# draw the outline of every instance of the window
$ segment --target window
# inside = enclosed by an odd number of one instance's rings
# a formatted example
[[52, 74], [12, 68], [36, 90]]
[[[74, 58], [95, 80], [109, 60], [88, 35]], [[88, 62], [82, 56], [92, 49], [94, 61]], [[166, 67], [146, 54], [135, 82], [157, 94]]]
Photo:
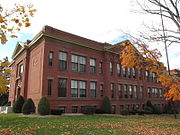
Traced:
[[115, 98], [115, 92], [114, 83], [112, 83], [110, 84], [111, 90], [111, 98]]
[[111, 108], [112, 111], [110, 112], [113, 114], [117, 113], [116, 112], [116, 105], [112, 105]]
[[103, 72], [102, 64], [104, 63], [100, 62], [99, 65], [99, 74], [102, 74]]
[[147, 94], [148, 98], [151, 98], [151, 88], [149, 86], [147, 89]]
[[113, 75], [113, 64], [114, 63], [110, 62], [110, 74]]
[[128, 70], [128, 77], [131, 78], [131, 68], [126, 69]]
[[62, 112], [63, 113], [67, 112], [66, 111], [66, 107], [64, 106], [60, 106], [59, 108]]
[[96, 72], [96, 60], [92, 58], [90, 60], [90, 73], [91, 73], [95, 74]]
[[48, 96], [51, 96], [52, 88], [52, 79], [48, 79], [48, 92], [47, 90], [48, 94], [47, 92]]
[[155, 98], [158, 98], [158, 88], [155, 88]]
[[72, 106], [72, 113], [77, 113], [78, 111], [78, 106]]
[[71, 80], [71, 96], [74, 97], [86, 97], [86, 81]]
[[75, 72], [86, 72], [86, 57], [82, 56], [72, 55], [71, 59], [72, 65], [72, 71]]
[[139, 96], [142, 100], [143, 96], [143, 86], [140, 86], [140, 91]]
[[128, 91], [127, 87], [129, 86], [125, 85], [124, 86], [124, 97], [127, 98], [128, 98]]
[[78, 81], [76, 80], [71, 80], [71, 96], [74, 97], [78, 97]]
[[129, 85], [129, 92], [130, 98], [133, 98], [132, 85]]
[[122, 68], [123, 73], [123, 77], [126, 77], [126, 68]]
[[117, 64], [117, 75], [120, 76], [120, 64]]
[[66, 97], [67, 85], [67, 79], [63, 78], [60, 78], [58, 81], [58, 97]]
[[136, 73], [135, 68], [132, 68], [132, 74], [133, 78], [136, 78]]
[[152, 82], [156, 83], [157, 81], [157, 75], [154, 71], [152, 74]]
[[78, 56], [74, 55], [73, 54], [71, 58], [72, 64], [72, 71], [74, 72], [78, 72]]
[[134, 85], [134, 98], [137, 98], [137, 87], [138, 86]]
[[139, 69], [138, 71], [139, 75], [138, 73], [139, 77], [139, 80], [142, 80], [142, 69]]
[[82, 72], [86, 72], [86, 57], [80, 56], [79, 55], [79, 60], [80, 66], [79, 71]]
[[96, 97], [96, 82], [90, 82], [90, 96], [92, 97]]
[[80, 93], [80, 97], [86, 97], [86, 82], [84, 81], [79, 81], [79, 85]]
[[148, 81], [150, 81], [150, 75], [149, 71], [145, 71], [146, 79]]
[[59, 52], [59, 66], [60, 70], [67, 70], [67, 53], [63, 52]]
[[155, 98], [155, 88], [152, 88], [152, 97]]
[[118, 84], [118, 88], [119, 98], [122, 98], [122, 84]]
[[120, 105], [120, 111], [121, 113], [124, 109], [124, 105]]
[[103, 84], [100, 84], [100, 95], [102, 98], [103, 94]]
[[160, 98], [164, 97], [161, 95], [163, 95], [163, 91], [161, 87], [159, 90], [159, 94]]
[[51, 66], [53, 65], [53, 61], [54, 53], [55, 52], [51, 51], [49, 53], [49, 60], [48, 65]]
[[19, 76], [22, 76], [22, 74], [24, 70], [24, 68], [23, 64], [20, 64], [19, 67], [19, 74], [18, 72]]

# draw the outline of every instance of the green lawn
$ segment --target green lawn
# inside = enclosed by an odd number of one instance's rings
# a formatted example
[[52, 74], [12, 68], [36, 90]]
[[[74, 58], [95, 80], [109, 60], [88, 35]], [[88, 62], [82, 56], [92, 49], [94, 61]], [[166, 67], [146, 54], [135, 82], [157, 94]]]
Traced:
[[101, 115], [87, 116], [60, 116], [54, 117], [56, 116], [48, 117], [25, 117], [21, 114], [10, 114], [6, 115], [4, 114], [0, 114], [0, 135], [133, 135], [137, 134], [144, 135], [163, 135], [167, 134], [180, 135], [180, 119], [174, 119], [172, 115], [165, 115], [133, 116], [105, 116]]

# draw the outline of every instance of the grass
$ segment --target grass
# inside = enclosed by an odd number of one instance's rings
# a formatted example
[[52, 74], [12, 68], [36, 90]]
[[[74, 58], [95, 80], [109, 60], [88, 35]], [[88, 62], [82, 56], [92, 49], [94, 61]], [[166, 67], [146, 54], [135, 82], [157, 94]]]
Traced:
[[0, 135], [134, 135], [138, 134], [143, 135], [168, 135], [172, 134], [175, 135], [180, 135], [180, 119], [174, 119], [172, 115], [156, 115], [136, 116], [106, 116], [102, 115], [84, 116], [60, 116], [54, 117], [56, 116], [48, 117], [25, 117], [21, 114], [10, 114], [6, 115], [4, 114], [0, 114]]

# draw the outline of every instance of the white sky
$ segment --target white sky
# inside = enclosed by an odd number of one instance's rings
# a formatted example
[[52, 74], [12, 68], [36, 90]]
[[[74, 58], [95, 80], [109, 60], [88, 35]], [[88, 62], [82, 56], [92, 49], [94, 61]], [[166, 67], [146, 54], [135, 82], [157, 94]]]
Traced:
[[[115, 43], [115, 41], [120, 41], [123, 39], [119, 38], [125, 35], [121, 31], [129, 33], [135, 33], [143, 30], [143, 25], [142, 27], [143, 22], [147, 23], [151, 23], [159, 18], [155, 16], [145, 15], [132, 12], [133, 9], [135, 9], [135, 0], [50, 0], [52, 1], [46, 0], [0, 0], [1, 4], [9, 7], [13, 7], [13, 2], [20, 3], [20, 4], [25, 3], [32, 3], [38, 11], [32, 19], [32, 23], [30, 28], [24, 29], [20, 35], [24, 35], [22, 37], [18, 37], [20, 41], [29, 39], [30, 35], [35, 35], [41, 30], [44, 25], [49, 25], [55, 28], [65, 31], [97, 41], [104, 42]], [[169, 48], [170, 56], [170, 63], [172, 68], [180, 68], [180, 47], [176, 46]], [[4, 46], [0, 45], [0, 59], [6, 56], [11, 57], [15, 44], [12, 39]], [[165, 58], [161, 59], [165, 62]]]

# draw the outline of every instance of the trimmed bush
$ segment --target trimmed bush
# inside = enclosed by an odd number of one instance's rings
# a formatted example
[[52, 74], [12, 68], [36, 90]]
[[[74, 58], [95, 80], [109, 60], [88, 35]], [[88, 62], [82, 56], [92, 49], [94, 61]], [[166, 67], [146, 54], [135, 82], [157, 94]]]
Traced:
[[129, 115], [129, 111], [127, 110], [121, 110], [120, 114], [123, 115]]
[[51, 112], [52, 115], [61, 115], [62, 114], [62, 110], [58, 109], [52, 109]]
[[35, 113], [35, 106], [33, 101], [30, 97], [28, 100], [26, 100], [22, 107], [22, 113], [24, 114], [28, 114]]
[[22, 111], [22, 107], [25, 101], [25, 100], [22, 96], [18, 96], [17, 100], [16, 101], [13, 106], [13, 112], [16, 113], [21, 113]]
[[111, 112], [111, 106], [109, 98], [107, 96], [105, 97], [104, 98], [102, 104], [102, 111], [105, 113], [110, 114]]
[[144, 113], [147, 114], [152, 114], [153, 113], [153, 109], [151, 107], [147, 106], [145, 106], [144, 109]]
[[48, 99], [46, 97], [42, 97], [39, 102], [38, 105], [38, 113], [41, 115], [49, 115], [50, 111], [50, 105]]
[[162, 114], [161, 108], [157, 105], [153, 105], [153, 114]]

